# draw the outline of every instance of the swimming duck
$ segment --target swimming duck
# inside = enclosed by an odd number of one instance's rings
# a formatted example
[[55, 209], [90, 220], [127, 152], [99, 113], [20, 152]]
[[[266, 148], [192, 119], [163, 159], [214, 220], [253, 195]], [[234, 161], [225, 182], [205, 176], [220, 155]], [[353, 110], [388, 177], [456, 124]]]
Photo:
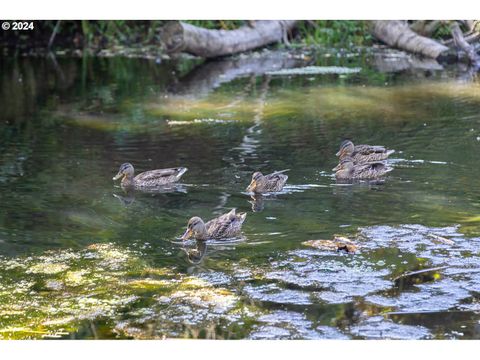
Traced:
[[285, 183], [287, 182], [288, 176], [283, 174], [285, 172], [291, 169], [287, 169], [275, 172], [264, 176], [261, 172], [255, 172], [252, 176], [251, 184], [247, 187], [246, 191], [250, 192], [259, 193], [277, 192], [282, 190]]
[[352, 141], [349, 140], [345, 140], [341, 143], [339, 151], [335, 154], [341, 160], [347, 156], [352, 158], [355, 164], [364, 164], [370, 162], [385, 160], [393, 153], [396, 151], [394, 150], [387, 150], [384, 146], [361, 145], [354, 145]]
[[388, 166], [385, 162], [380, 162], [380, 161], [363, 164], [355, 165], [351, 157], [344, 157], [340, 162], [334, 169], [336, 178], [340, 180], [363, 179], [377, 179], [385, 175], [389, 172], [393, 170], [393, 168]]
[[246, 217], [246, 213], [242, 213], [236, 214], [236, 209], [232, 209], [231, 211], [211, 220], [206, 223], [199, 217], [193, 217], [188, 221], [187, 228], [181, 239], [185, 240], [189, 238], [193, 235], [196, 240], [219, 239], [225, 239], [234, 237], [240, 234], [242, 225]]
[[163, 169], [152, 170], [141, 173], [134, 177], [134, 167], [129, 163], [123, 163], [120, 167], [117, 175], [113, 177], [113, 181], [122, 178], [121, 183], [122, 187], [146, 188], [169, 184], [177, 182], [180, 178], [187, 170], [187, 168], [183, 167]]

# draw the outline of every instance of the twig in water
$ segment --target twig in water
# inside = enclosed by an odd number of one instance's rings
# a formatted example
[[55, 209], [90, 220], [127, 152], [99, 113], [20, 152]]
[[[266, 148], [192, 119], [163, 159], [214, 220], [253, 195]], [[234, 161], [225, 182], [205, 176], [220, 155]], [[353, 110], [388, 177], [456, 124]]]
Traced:
[[396, 281], [403, 278], [411, 276], [429, 272], [438, 271], [443, 270], [450, 267], [451, 266], [443, 266], [439, 267], [424, 269], [416, 271], [408, 272], [401, 275], [393, 279], [393, 281]]

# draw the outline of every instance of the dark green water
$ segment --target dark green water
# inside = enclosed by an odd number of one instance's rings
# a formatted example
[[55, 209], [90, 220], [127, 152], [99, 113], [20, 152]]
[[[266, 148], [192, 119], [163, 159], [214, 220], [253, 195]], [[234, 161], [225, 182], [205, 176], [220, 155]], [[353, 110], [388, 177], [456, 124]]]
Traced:
[[[162, 62], [134, 59], [56, 59], [0, 59], [0, 338], [151, 338], [174, 337], [280, 339], [355, 338], [395, 338], [406, 339], [441, 338], [480, 339], [480, 191], [478, 157], [480, 146], [480, 85], [457, 70], [378, 72], [370, 56], [317, 58], [313, 64], [363, 68], [359, 73], [339, 75], [231, 75], [232, 64], [227, 61], [199, 65], [194, 61]], [[335, 152], [344, 137], [359, 143], [381, 144], [396, 150], [391, 160], [395, 169], [383, 184], [337, 185], [331, 171], [336, 164]], [[248, 212], [242, 239], [225, 243], [209, 242], [205, 245], [178, 241], [190, 216], [200, 216], [206, 220], [233, 209]], [[138, 171], [183, 165], [189, 168], [180, 185], [165, 192], [125, 194], [111, 179], [122, 162], [131, 162]], [[268, 172], [290, 168], [288, 185], [281, 194], [252, 200], [244, 191], [254, 171]], [[358, 242], [359, 252], [352, 254], [315, 249], [301, 243], [314, 239], [331, 239], [335, 233]], [[393, 279], [406, 272], [435, 267], [442, 269], [399, 281]]]

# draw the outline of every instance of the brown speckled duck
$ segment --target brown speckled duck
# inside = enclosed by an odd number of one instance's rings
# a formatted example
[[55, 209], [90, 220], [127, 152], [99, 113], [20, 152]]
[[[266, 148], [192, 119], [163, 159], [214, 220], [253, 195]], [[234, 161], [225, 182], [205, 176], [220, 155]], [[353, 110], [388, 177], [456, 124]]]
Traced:
[[340, 148], [336, 155], [341, 160], [347, 157], [351, 157], [355, 165], [378, 161], [386, 160], [396, 150], [389, 150], [382, 146], [362, 145], [354, 145], [352, 141], [346, 140], [341, 143]]
[[286, 170], [278, 171], [264, 176], [261, 172], [255, 172], [252, 176], [251, 184], [247, 187], [246, 191], [253, 192], [258, 194], [272, 192], [277, 192], [282, 190], [289, 176], [282, 174], [290, 169], [284, 169]]
[[134, 167], [129, 163], [123, 163], [120, 167], [117, 175], [113, 177], [113, 181], [122, 178], [121, 183], [122, 187], [146, 188], [150, 188], [158, 186], [165, 185], [177, 182], [187, 170], [187, 168], [183, 167], [163, 169], [152, 170], [141, 173], [134, 177]]
[[371, 179], [377, 179], [385, 175], [389, 172], [393, 170], [393, 168], [389, 166], [384, 162], [372, 162], [365, 164], [361, 164], [355, 165], [351, 157], [344, 157], [336, 167], [331, 170], [335, 171], [335, 175], [338, 180]]
[[242, 225], [246, 217], [246, 213], [242, 213], [236, 214], [236, 210], [232, 209], [229, 213], [224, 214], [205, 223], [200, 217], [193, 217], [188, 221], [187, 228], [181, 239], [183, 240], [189, 239], [192, 235], [197, 240], [220, 239], [226, 239], [238, 236], [241, 232]]

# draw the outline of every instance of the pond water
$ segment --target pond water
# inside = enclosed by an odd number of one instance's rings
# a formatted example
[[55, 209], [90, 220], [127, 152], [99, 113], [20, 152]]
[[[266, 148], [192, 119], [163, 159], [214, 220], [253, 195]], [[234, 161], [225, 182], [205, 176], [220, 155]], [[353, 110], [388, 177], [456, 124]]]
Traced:
[[[480, 339], [480, 191], [478, 157], [480, 146], [480, 85], [470, 75], [455, 68], [386, 69], [379, 65], [375, 54], [319, 53], [263, 53], [259, 55], [202, 63], [188, 58], [168, 61], [119, 58], [0, 58], [0, 339], [71, 338], [357, 339]], [[334, 155], [344, 137], [356, 142], [383, 145], [396, 150], [389, 160], [394, 169], [383, 183], [337, 184], [331, 170], [338, 162]], [[178, 186], [152, 193], [125, 193], [112, 179], [122, 162], [131, 162], [138, 171], [183, 165], [189, 169]], [[179, 241], [189, 218], [197, 215], [207, 220], [233, 209], [247, 212], [242, 239], [201, 243]], [[287, 186], [280, 194], [254, 198], [244, 192], [254, 171], [270, 172], [290, 168]], [[356, 242], [359, 251], [353, 254], [314, 248], [303, 243], [312, 239], [332, 239], [335, 234]], [[277, 70], [303, 66], [337, 66], [331, 71], [282, 71]], [[430, 268], [434, 270], [406, 276], [401, 274]]]

